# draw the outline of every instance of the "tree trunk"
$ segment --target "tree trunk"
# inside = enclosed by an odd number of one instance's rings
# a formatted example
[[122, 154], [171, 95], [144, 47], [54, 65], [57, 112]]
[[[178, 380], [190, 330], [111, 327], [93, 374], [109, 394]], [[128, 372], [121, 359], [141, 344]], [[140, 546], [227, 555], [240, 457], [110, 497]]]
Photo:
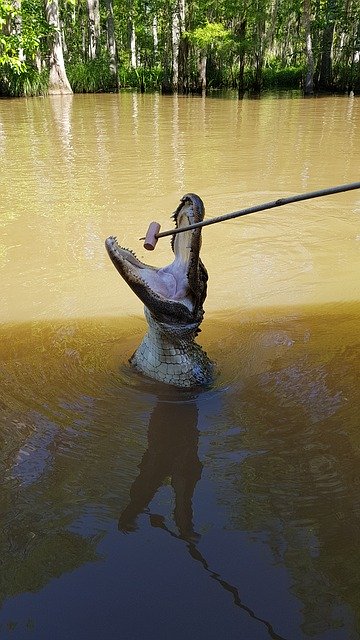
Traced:
[[46, 0], [45, 8], [47, 21], [53, 31], [53, 35], [50, 50], [50, 64], [49, 87], [49, 94], [68, 94], [72, 92], [66, 73], [63, 54], [61, 30], [60, 31], [59, 11], [58, 0]]
[[323, 32], [322, 43], [322, 48], [320, 68], [319, 83], [319, 88], [323, 90], [327, 91], [332, 89], [332, 57], [333, 37], [334, 33], [335, 23], [333, 23], [326, 26]]
[[165, 31], [165, 40], [164, 45], [162, 49], [161, 56], [161, 64], [163, 69], [162, 86], [162, 94], [168, 94], [172, 93], [172, 34], [171, 30], [172, 20], [172, 14], [168, 16], [168, 27]]
[[353, 46], [351, 62], [349, 78], [348, 82], [347, 91], [348, 95], [354, 95], [355, 83], [360, 84], [360, 22], [356, 25], [354, 25], [353, 40]]
[[244, 76], [245, 66], [246, 44], [246, 31], [247, 23], [246, 19], [244, 19], [236, 25], [235, 32], [239, 45], [239, 61], [238, 84], [238, 98], [241, 99], [244, 97], [245, 89]]
[[254, 93], [260, 95], [262, 87], [262, 74], [264, 61], [265, 47], [265, 20], [261, 15], [256, 26], [256, 35], [254, 56], [255, 64], [255, 73], [251, 88]]
[[130, 63], [132, 68], [135, 69], [137, 66], [136, 45], [136, 40], [135, 25], [133, 20], [131, 20], [131, 24], [130, 29], [131, 29], [130, 40], [130, 46], [131, 56]]
[[182, 37], [184, 33], [185, 29], [186, 9], [186, 4], [185, 0], [178, 0], [179, 6], [179, 27], [180, 31], [179, 46], [179, 55], [178, 72], [178, 87], [182, 93], [186, 93], [186, 81], [188, 61], [187, 59], [188, 53], [188, 44], [186, 40]]
[[[13, 4], [16, 13], [13, 22], [13, 29], [12, 31], [15, 36], [19, 37], [21, 36], [22, 28], [21, 4], [21, 0], [13, 0], [12, 4]], [[23, 62], [25, 59], [23, 48], [19, 48], [18, 53], [19, 62]]]
[[90, 61], [96, 58], [98, 53], [99, 42], [100, 32], [100, 21], [99, 0], [87, 0], [88, 16], [89, 45], [88, 53]]
[[158, 60], [158, 25], [157, 16], [155, 15], [153, 16], [152, 25], [153, 45], [154, 63], [157, 64]]
[[198, 63], [199, 79], [199, 91], [203, 95], [207, 94], [206, 93], [206, 82], [207, 82], [206, 78], [207, 56], [206, 52], [204, 50], [200, 52], [199, 65]]
[[245, 69], [245, 52], [240, 52], [239, 63], [238, 84], [238, 97], [239, 99], [243, 99], [245, 91], [244, 73]]
[[305, 32], [305, 41], [307, 65], [304, 84], [304, 95], [312, 95], [314, 92], [314, 60], [312, 47], [311, 26], [311, 0], [304, 0], [303, 7], [303, 20]]
[[270, 23], [266, 35], [266, 43], [265, 48], [270, 50], [271, 53], [273, 53], [274, 42], [276, 30], [278, 16], [279, 8], [279, 0], [271, 0], [271, 16]]
[[322, 37], [321, 58], [320, 63], [319, 84], [319, 88], [326, 91], [332, 90], [333, 86], [332, 69], [333, 40], [335, 27], [335, 19], [337, 11], [337, 6], [338, 0], [328, 0], [326, 9], [327, 19], [327, 23], [324, 28]]
[[172, 18], [172, 82], [172, 87], [174, 92], [178, 92], [179, 78], [179, 60], [180, 38], [181, 36], [180, 25], [179, 8], [176, 2]]
[[354, 63], [357, 64], [360, 62], [360, 22], [359, 22], [355, 31], [356, 32], [356, 36], [354, 45], [353, 58]]
[[81, 32], [82, 50], [82, 54], [83, 60], [85, 60], [87, 55], [87, 47], [86, 43], [87, 37], [87, 26], [83, 17], [81, 20]]
[[62, 37], [62, 43], [63, 53], [65, 57], [66, 57], [68, 53], [68, 49], [65, 35], [64, 26], [64, 22], [62, 21], [60, 21], [60, 26]]
[[117, 75], [118, 71], [117, 64], [117, 52], [115, 36], [115, 27], [114, 20], [113, 7], [112, 0], [106, 0], [107, 18], [107, 44], [109, 56], [109, 65], [110, 73], [115, 77], [117, 85]]
[[263, 57], [263, 53], [264, 52], [260, 51], [255, 54], [255, 72], [254, 79], [252, 85], [252, 91], [256, 94], [260, 95], [262, 86], [262, 76], [263, 64], [264, 60]]
[[42, 71], [43, 65], [43, 61], [41, 57], [41, 53], [40, 50], [37, 50], [35, 56], [35, 66], [37, 70], [40, 73]]
[[176, 0], [172, 14], [172, 88], [176, 93], [181, 87], [181, 91], [185, 89], [185, 80], [187, 64], [187, 53], [188, 49], [187, 44], [182, 39], [182, 35], [185, 29], [185, 23], [186, 5], [185, 0]]

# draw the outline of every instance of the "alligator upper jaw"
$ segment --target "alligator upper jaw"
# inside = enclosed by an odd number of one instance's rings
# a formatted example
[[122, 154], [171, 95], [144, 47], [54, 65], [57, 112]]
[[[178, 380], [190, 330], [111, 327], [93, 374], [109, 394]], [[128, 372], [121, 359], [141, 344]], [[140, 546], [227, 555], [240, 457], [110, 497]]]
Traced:
[[[156, 268], [141, 262], [131, 250], [120, 247], [117, 243], [116, 238], [112, 236], [107, 239], [105, 244], [110, 258], [116, 268], [130, 287], [148, 309], [155, 319], [161, 322], [171, 324], [192, 324], [196, 322], [200, 323], [203, 315], [202, 305], [206, 295], [207, 273], [199, 257], [201, 242], [201, 229], [194, 229], [173, 236], [172, 248], [176, 258], [171, 264], [162, 268]], [[194, 194], [188, 194], [182, 198], [179, 206], [173, 215], [177, 227], [185, 227], [195, 222], [200, 222], [204, 216], [204, 206], [200, 198]]]

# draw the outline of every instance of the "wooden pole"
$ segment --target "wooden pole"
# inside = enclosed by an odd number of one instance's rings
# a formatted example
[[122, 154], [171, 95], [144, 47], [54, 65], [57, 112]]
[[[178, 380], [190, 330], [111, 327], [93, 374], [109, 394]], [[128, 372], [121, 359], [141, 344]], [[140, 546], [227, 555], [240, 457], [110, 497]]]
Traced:
[[315, 191], [277, 199], [277, 200], [246, 208], [242, 210], [236, 211], [206, 220], [183, 227], [158, 233], [155, 237], [159, 238], [184, 232], [190, 230], [214, 224], [254, 213], [271, 209], [293, 203], [306, 200], [344, 192], [354, 190], [360, 188], [360, 182], [355, 182]]

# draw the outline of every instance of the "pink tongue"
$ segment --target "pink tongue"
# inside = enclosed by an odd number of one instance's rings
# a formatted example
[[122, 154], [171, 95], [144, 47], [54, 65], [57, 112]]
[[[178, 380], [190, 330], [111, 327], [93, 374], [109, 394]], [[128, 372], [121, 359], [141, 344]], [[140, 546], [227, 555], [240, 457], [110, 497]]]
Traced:
[[147, 274], [146, 281], [153, 291], [157, 293], [165, 298], [170, 298], [174, 299], [176, 295], [177, 285], [176, 279], [173, 274], [160, 269], [156, 272], [151, 272]]
[[165, 297], [174, 298], [176, 294], [177, 284], [175, 277], [170, 273], [163, 272], [162, 270], [158, 270], [158, 277], [157, 284], [158, 292]]

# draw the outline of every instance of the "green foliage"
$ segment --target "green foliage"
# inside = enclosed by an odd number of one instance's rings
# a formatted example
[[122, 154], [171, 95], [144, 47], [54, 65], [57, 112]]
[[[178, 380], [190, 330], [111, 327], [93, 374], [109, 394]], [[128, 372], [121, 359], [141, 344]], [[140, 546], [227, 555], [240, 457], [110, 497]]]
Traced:
[[51, 31], [46, 19], [44, 11], [44, 3], [40, 0], [22, 0], [21, 11], [22, 22], [21, 23], [21, 46], [24, 52], [27, 62], [33, 62], [37, 54], [42, 53], [47, 54], [47, 39]]
[[338, 90], [343, 92], [350, 91], [354, 91], [358, 94], [360, 91], [360, 62], [349, 64], [336, 64], [333, 70], [334, 85], [336, 86]]
[[4, 31], [9, 23], [9, 22], [18, 11], [17, 11], [12, 3], [7, 0], [0, 0], [0, 27], [1, 31]]
[[121, 88], [135, 88], [141, 91], [152, 91], [161, 90], [163, 78], [163, 72], [160, 66], [149, 68], [142, 67], [132, 68], [127, 66], [125, 67], [121, 67], [119, 73], [119, 83]]
[[[257, 90], [271, 88], [298, 88], [301, 84], [305, 66], [304, 0], [257, 0], [253, 2], [234, 0], [186, 0], [185, 23], [181, 25], [181, 39], [179, 49], [179, 88], [188, 91], [197, 91], [200, 85], [198, 66], [200, 54], [207, 57], [207, 88], [239, 88], [243, 90]], [[86, 0], [58, 0], [62, 33], [64, 37], [64, 53], [67, 75], [73, 90], [79, 92], [93, 92], [116, 91], [119, 87], [150, 91], [172, 86], [172, 42], [174, 3], [163, 0], [110, 0], [101, 0], [99, 17], [100, 23], [95, 60], [89, 60], [89, 18]], [[47, 93], [48, 75], [46, 69], [40, 73], [36, 69], [49, 66], [52, 27], [47, 24], [43, 0], [0, 0], [0, 95], [32, 95]], [[360, 48], [360, 0], [310, 0], [310, 27], [315, 68], [319, 71], [324, 53], [324, 35], [330, 24], [334, 26], [331, 86], [341, 90], [360, 90], [359, 69], [355, 54]], [[110, 69], [109, 43], [114, 34], [116, 42], [118, 70], [118, 79]], [[136, 69], [130, 66], [130, 32], [136, 35]], [[110, 34], [109, 19], [113, 21]]]
[[24, 69], [18, 73], [14, 73], [13, 70], [5, 66], [2, 67], [0, 78], [0, 95], [5, 96], [13, 97], [46, 95], [48, 91], [49, 75], [47, 68], [40, 72], [33, 68], [24, 66]]
[[24, 96], [43, 95], [47, 92], [48, 84], [48, 71], [44, 70], [40, 72], [35, 68], [35, 57], [40, 53], [49, 32], [49, 28], [45, 19], [42, 3], [37, 0], [24, 0], [20, 9], [6, 0], [0, 0], [0, 95], [15, 96]]
[[74, 92], [81, 93], [110, 92], [116, 90], [116, 79], [110, 72], [108, 58], [106, 56], [93, 60], [89, 60], [85, 62], [71, 63], [67, 66], [67, 77]]
[[266, 67], [263, 69], [262, 80], [264, 89], [282, 88], [283, 89], [300, 89], [304, 71], [303, 66], [295, 67], [288, 66], [290, 67], [278, 68]]
[[15, 18], [19, 13], [11, 3], [6, 0], [0, 0], [0, 71], [2, 76], [10, 74], [20, 74], [23, 69], [23, 64], [19, 57], [19, 50], [21, 46], [20, 38], [18, 34], [14, 33], [12, 26]]
[[186, 34], [191, 42], [196, 45], [202, 50], [206, 50], [211, 46], [216, 46], [226, 39], [229, 39], [231, 35], [230, 31], [224, 28], [223, 24], [215, 22], [211, 23], [207, 21], [205, 25], [201, 27], [198, 27], [192, 31], [187, 33]]

